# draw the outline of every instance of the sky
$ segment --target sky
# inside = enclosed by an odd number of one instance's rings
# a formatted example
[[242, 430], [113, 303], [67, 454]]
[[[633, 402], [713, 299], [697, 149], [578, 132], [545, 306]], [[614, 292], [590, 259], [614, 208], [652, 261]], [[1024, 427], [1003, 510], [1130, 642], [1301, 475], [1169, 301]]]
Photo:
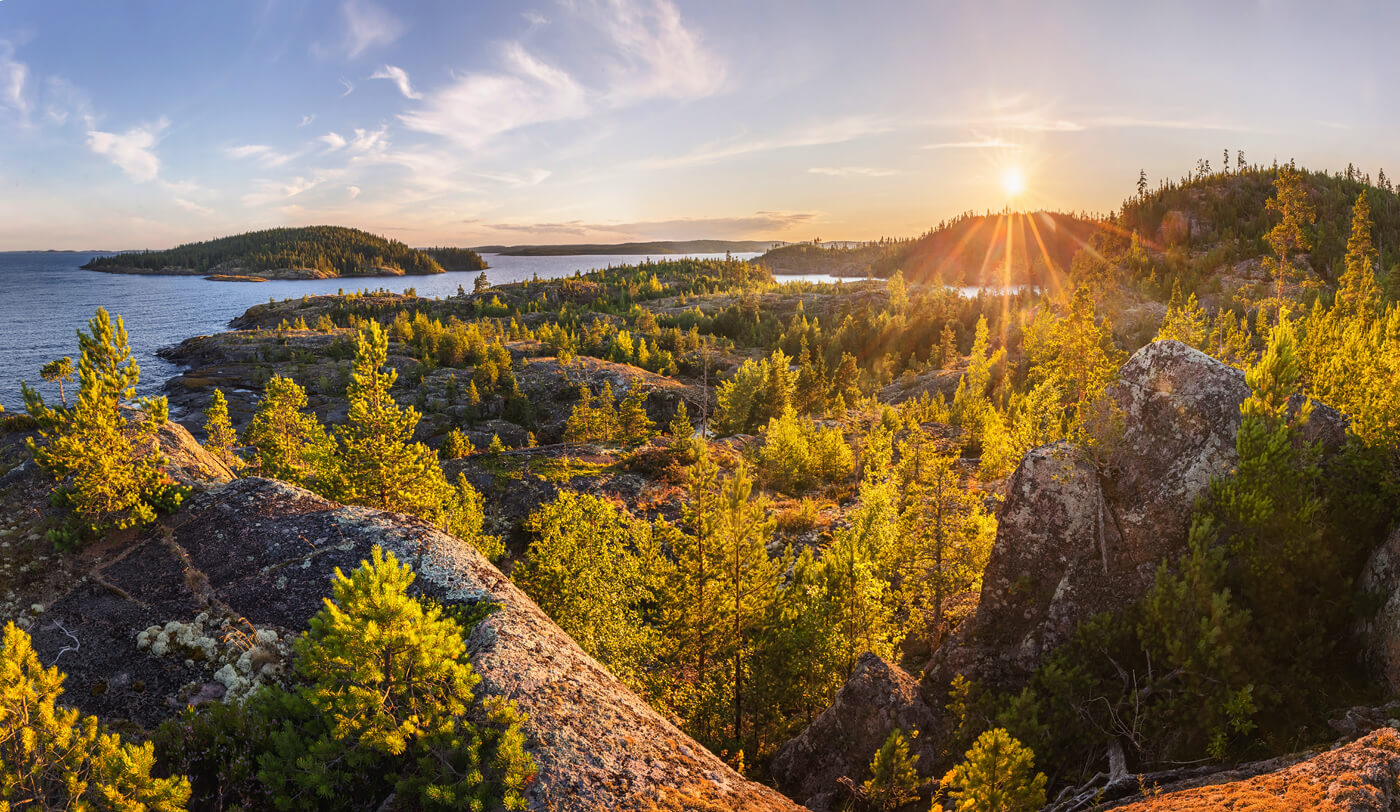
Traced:
[[800, 0], [399, 0], [0, 0], [0, 250], [156, 248], [272, 226], [330, 224], [359, 227], [418, 246], [590, 242], [694, 238], [836, 240], [915, 235], [960, 212], [1012, 207], [1102, 212], [1118, 207], [1144, 169], [1152, 184], [1243, 149], [1249, 162], [1293, 159], [1310, 168], [1400, 171], [1400, 4], [1389, 2], [976, 2]]

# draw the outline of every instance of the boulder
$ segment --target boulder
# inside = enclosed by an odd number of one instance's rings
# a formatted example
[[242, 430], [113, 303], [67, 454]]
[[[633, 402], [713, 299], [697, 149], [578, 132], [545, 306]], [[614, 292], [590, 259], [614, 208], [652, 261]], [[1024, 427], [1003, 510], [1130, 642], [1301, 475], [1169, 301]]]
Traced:
[[920, 766], [931, 771], [937, 754], [929, 751], [938, 718], [921, 698], [917, 679], [871, 652], [864, 654], [828, 709], [818, 716], [799, 736], [786, 743], [775, 756], [771, 769], [778, 786], [785, 794], [817, 812], [839, 808], [838, 780], [846, 776], [858, 785], [869, 777], [869, 763], [892, 730], [920, 731], [910, 752], [920, 753]]
[[[926, 671], [925, 688], [931, 700], [942, 698], [954, 674], [1005, 687], [1021, 684], [1049, 651], [1069, 639], [1079, 624], [1098, 613], [1120, 609], [1138, 599], [1150, 585], [1160, 561], [1174, 561], [1183, 553], [1192, 509], [1213, 478], [1230, 473], [1237, 462], [1234, 440], [1241, 418], [1239, 407], [1250, 392], [1243, 373], [1175, 340], [1147, 344], [1126, 362], [1105, 393], [1123, 430], [1109, 433], [1096, 462], [1066, 443], [1031, 450], [1011, 478], [984, 579], [978, 610], [935, 655]], [[1315, 403], [1305, 436], [1331, 452], [1345, 440], [1346, 419], [1330, 407]]]
[[[287, 483], [247, 477], [192, 497], [185, 507], [133, 541], [120, 556], [95, 567], [88, 578], [50, 605], [31, 631], [42, 661], [68, 672], [65, 698], [91, 714], [152, 726], [192, 701], [213, 700], [236, 688], [239, 672], [204, 655], [217, 655], [217, 636], [204, 633], [209, 618], [234, 618], [268, 649], [265, 669], [328, 597], [335, 567], [350, 572], [377, 544], [414, 568], [421, 593], [445, 602], [500, 605], [469, 634], [468, 647], [483, 692], [512, 698], [529, 717], [524, 727], [528, 747], [541, 768], [528, 793], [529, 808], [541, 810], [646, 809], [798, 809], [775, 791], [745, 779], [662, 717], [590, 657], [473, 547], [428, 525], [400, 515], [338, 505]], [[165, 653], [179, 641], [190, 653]]]

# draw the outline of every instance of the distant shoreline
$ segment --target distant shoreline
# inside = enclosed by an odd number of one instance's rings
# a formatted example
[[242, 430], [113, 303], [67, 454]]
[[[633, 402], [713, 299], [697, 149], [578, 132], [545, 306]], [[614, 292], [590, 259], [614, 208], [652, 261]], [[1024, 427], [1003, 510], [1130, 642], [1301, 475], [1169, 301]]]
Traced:
[[778, 240], [744, 241], [720, 240], [689, 240], [685, 241], [663, 241], [602, 244], [512, 245], [498, 245], [478, 246], [471, 249], [479, 253], [509, 256], [569, 256], [624, 255], [632, 256], [737, 253], [762, 253], [786, 242]]

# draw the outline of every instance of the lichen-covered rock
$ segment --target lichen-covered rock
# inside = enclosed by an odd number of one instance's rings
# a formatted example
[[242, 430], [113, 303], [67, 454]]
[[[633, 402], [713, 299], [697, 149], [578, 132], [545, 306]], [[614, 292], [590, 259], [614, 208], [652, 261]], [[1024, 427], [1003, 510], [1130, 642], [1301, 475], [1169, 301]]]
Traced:
[[[1239, 772], [1218, 773], [1204, 780], [1210, 785], [1164, 791], [1114, 808], [1128, 812], [1184, 812], [1209, 809], [1262, 810], [1326, 810], [1330, 812], [1377, 812], [1400, 809], [1400, 736], [1394, 728], [1385, 728], [1306, 760], [1248, 777], [1240, 777]], [[1254, 772], [1261, 765], [1252, 765], [1245, 773]]]
[[836, 696], [833, 703], [796, 738], [784, 744], [773, 760], [772, 771], [780, 789], [790, 797], [817, 811], [838, 808], [838, 779], [845, 776], [859, 784], [868, 778], [870, 760], [893, 729], [920, 732], [910, 751], [921, 755], [921, 768], [933, 770], [935, 754], [926, 752], [925, 744], [932, 742], [938, 718], [920, 696], [917, 679], [871, 652], [861, 656], [849, 679]]
[[[121, 557], [95, 568], [88, 579], [50, 605], [31, 631], [42, 660], [67, 672], [66, 699], [108, 720], [126, 718], [150, 727], [187, 702], [218, 698], [222, 693], [201, 662], [176, 656], [156, 656], [136, 644], [138, 634], [172, 618], [241, 617], [254, 629], [302, 629], [331, 591], [331, 576], [337, 566], [348, 573], [378, 544], [418, 572], [415, 588], [441, 601], [500, 605], [472, 631], [467, 643], [483, 691], [513, 699], [529, 717], [523, 729], [540, 771], [527, 796], [533, 810], [637, 809], [797, 809], [775, 791], [744, 779], [658, 714], [591, 658], [504, 576], [469, 545], [420, 522], [399, 515], [339, 505], [282, 482], [247, 477], [192, 498], [185, 508], [134, 542]], [[213, 679], [237, 687], [240, 675], [237, 663], [225, 663]], [[183, 626], [172, 626], [166, 640], [181, 639]], [[198, 631], [182, 634], [197, 645]]]
[[[1241, 417], [1239, 407], [1249, 392], [1243, 373], [1177, 341], [1160, 341], [1140, 349], [1124, 365], [1105, 393], [1123, 430], [1107, 432], [1101, 458], [1094, 464], [1070, 445], [1058, 444], [1029, 451], [1010, 481], [976, 614], [937, 652], [926, 670], [925, 687], [932, 701], [941, 700], [952, 677], [957, 674], [994, 684], [1015, 685], [1023, 681], [1050, 650], [1070, 637], [1079, 624], [1098, 613], [1123, 608], [1143, 595], [1161, 561], [1174, 561], [1183, 553], [1192, 509], [1213, 478], [1228, 474], [1238, 462], [1234, 442]], [[1329, 407], [1315, 403], [1305, 436], [1333, 451], [1345, 440], [1346, 419]]]

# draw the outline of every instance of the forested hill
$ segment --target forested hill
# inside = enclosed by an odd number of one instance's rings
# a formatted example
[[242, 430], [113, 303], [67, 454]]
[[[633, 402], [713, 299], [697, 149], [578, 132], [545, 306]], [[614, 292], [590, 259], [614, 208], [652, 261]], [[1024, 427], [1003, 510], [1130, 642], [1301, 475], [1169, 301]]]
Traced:
[[477, 252], [517, 256], [622, 255], [644, 255], [705, 254], [763, 252], [780, 243], [780, 241], [764, 241], [700, 240], [639, 242], [603, 244], [517, 245], [513, 246], [499, 245], [482, 246], [475, 248]]
[[1099, 222], [1065, 214], [1041, 211], [1029, 213], [965, 214], [944, 222], [916, 239], [889, 239], [853, 245], [829, 246], [807, 243], [779, 247], [753, 261], [768, 265], [775, 273], [829, 273], [848, 276], [889, 276], [899, 269], [910, 282], [941, 282], [954, 285], [1045, 284], [1052, 272], [1066, 273], [1074, 256], [1100, 227]]
[[440, 274], [444, 268], [428, 254], [401, 243], [356, 229], [334, 226], [312, 226], [263, 230], [201, 242], [191, 243], [161, 251], [127, 252], [91, 260], [83, 268], [144, 273], [217, 273], [260, 275], [286, 269], [311, 272], [298, 275], [323, 277], [392, 274]]

